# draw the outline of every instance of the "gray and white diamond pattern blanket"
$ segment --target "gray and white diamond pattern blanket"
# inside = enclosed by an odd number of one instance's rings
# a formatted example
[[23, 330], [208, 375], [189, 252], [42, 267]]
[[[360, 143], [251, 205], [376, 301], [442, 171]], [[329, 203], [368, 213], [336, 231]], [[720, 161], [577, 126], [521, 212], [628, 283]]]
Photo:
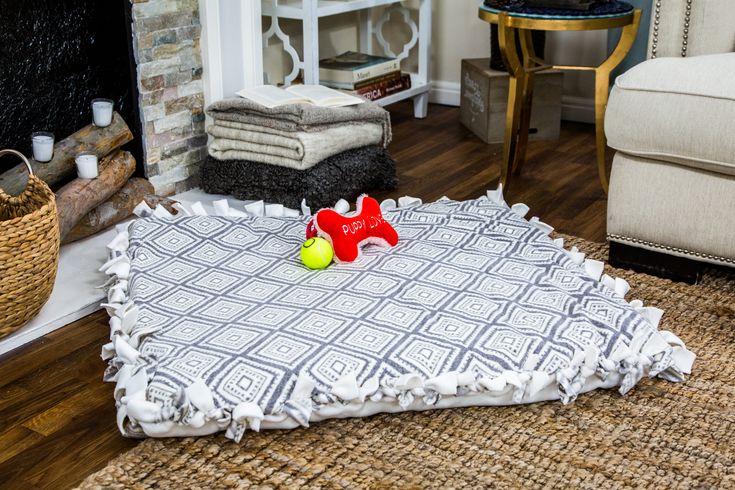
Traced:
[[524, 219], [525, 205], [508, 206], [495, 193], [494, 197], [461, 202], [447, 200], [386, 210], [385, 218], [395, 226], [401, 241], [392, 249], [369, 247], [355, 263], [338, 263], [318, 272], [302, 266], [298, 253], [309, 217], [153, 216], [136, 220], [111, 248], [118, 251], [104, 269], [114, 277], [107, 306], [111, 316], [112, 341], [102, 351], [110, 361], [105, 380], [116, 381], [119, 429], [128, 436], [172, 436], [205, 434], [223, 430], [237, 441], [247, 428], [293, 427], [332, 417], [362, 416], [381, 411], [521, 403], [552, 399], [570, 402], [582, 391], [619, 386], [623, 394], [645, 375], [677, 381], [690, 370], [694, 357], [674, 334], [656, 330], [661, 311], [625, 301], [626, 281], [602, 276], [602, 263], [588, 260], [577, 250], [568, 251], [547, 236], [549, 230], [541, 221]]

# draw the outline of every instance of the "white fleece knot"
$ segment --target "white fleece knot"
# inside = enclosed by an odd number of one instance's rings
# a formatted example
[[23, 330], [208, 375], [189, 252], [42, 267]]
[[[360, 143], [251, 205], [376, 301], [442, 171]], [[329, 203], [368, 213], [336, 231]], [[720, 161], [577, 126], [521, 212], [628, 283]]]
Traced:
[[173, 215], [164, 207], [160, 204], [159, 203], [153, 211], [153, 216], [160, 218], [169, 219], [173, 217]]
[[496, 204], [505, 205], [506, 203], [503, 196], [502, 188], [502, 184], [499, 184], [496, 190], [488, 190], [486, 194], [488, 199]]
[[230, 217], [246, 217], [249, 215], [243, 211], [238, 210], [230, 207], [228, 202], [226, 199], [223, 199], [212, 202], [216, 215]]
[[584, 268], [589, 277], [590, 277], [596, 281], [599, 281], [602, 275], [604, 267], [604, 263], [603, 262], [591, 259], [586, 259], [584, 262]]
[[385, 212], [390, 211], [397, 209], [397, 204], [395, 200], [393, 199], [387, 199], [383, 201], [382, 201], [380, 205], [381, 212]]
[[107, 248], [112, 251], [118, 252], [122, 252], [128, 249], [129, 245], [129, 234], [126, 228], [123, 232], [119, 232], [113, 239], [112, 241], [107, 244]]
[[356, 374], [354, 371], [343, 376], [342, 378], [332, 385], [332, 394], [344, 401], [351, 401], [360, 398], [360, 389], [357, 382]]
[[400, 376], [400, 377], [387, 380], [388, 385], [383, 389], [386, 394], [397, 398], [401, 408], [406, 409], [414, 402], [416, 392], [423, 396], [423, 381], [420, 375], [413, 373], [408, 373]]
[[550, 234], [554, 231], [554, 227], [540, 220], [538, 217], [534, 216], [528, 222], [541, 231], [546, 235]]
[[128, 280], [119, 280], [116, 284], [109, 288], [107, 291], [108, 304], [119, 304], [127, 300], [128, 296]]
[[239, 443], [243, 436], [246, 429], [249, 428], [254, 431], [259, 432], [261, 422], [265, 416], [260, 406], [253, 402], [241, 402], [233, 408], [231, 415], [231, 421], [227, 428], [225, 436]]
[[183, 216], [191, 216], [192, 214], [186, 207], [186, 206], [179, 202], [176, 202], [172, 204], [172, 206], [178, 213], [178, 215]]
[[620, 361], [619, 371], [622, 376], [622, 379], [619, 387], [619, 391], [623, 396], [627, 393], [645, 376], [646, 370], [646, 366], [650, 364], [650, 360], [643, 354], [632, 354]]
[[195, 216], [207, 216], [208, 214], [201, 202], [197, 202], [193, 204], [192, 203], [191, 208], [192, 214]]
[[422, 199], [410, 196], [403, 196], [398, 199], [398, 208], [406, 208], [422, 204]]
[[309, 421], [313, 410], [312, 393], [316, 385], [305, 372], [301, 372], [297, 379], [290, 399], [281, 406], [281, 411], [292, 417], [301, 425], [305, 427], [309, 427]]
[[265, 216], [265, 205], [263, 201], [255, 201], [257, 202], [250, 203], [244, 206], [245, 211], [249, 216], [253, 216], [258, 217]]
[[379, 381], [379, 377], [376, 375], [366, 380], [360, 388], [360, 400], [364, 402], [367, 397], [372, 397], [379, 391], [380, 387]]
[[134, 214], [139, 217], [144, 218], [152, 215], [153, 211], [148, 205], [145, 201], [141, 201], [133, 210]]
[[584, 351], [577, 351], [574, 356], [568, 367], [561, 369], [557, 372], [556, 378], [559, 385], [559, 393], [562, 403], [567, 404], [574, 401], [583, 388], [585, 383], [588, 378], [597, 372], [598, 362], [598, 352], [596, 348], [592, 346], [587, 346]]
[[348, 202], [344, 199], [339, 199], [335, 204], [333, 208], [337, 213], [345, 215], [350, 210], [350, 206]]
[[520, 403], [525, 393], [526, 384], [530, 381], [530, 376], [528, 373], [509, 371], [504, 371], [501, 376], [504, 377], [507, 384], [513, 386], [512, 402], [516, 403]]
[[584, 261], [585, 255], [584, 253], [580, 252], [576, 246], [572, 247], [567, 253], [568, 257], [577, 265], [582, 265]]
[[306, 204], [306, 199], [302, 199], [301, 204], [301, 211], [304, 216], [311, 216], [312, 213], [310, 207]]
[[523, 218], [530, 210], [529, 206], [523, 203], [516, 203], [511, 206], [511, 211], [516, 215], [521, 218]]
[[198, 428], [202, 427], [210, 420], [215, 420], [223, 418], [223, 413], [221, 409], [216, 408], [213, 396], [209, 388], [202, 379], [198, 378], [184, 390], [186, 400], [185, 404], [191, 407], [189, 411], [187, 423], [193, 427]]

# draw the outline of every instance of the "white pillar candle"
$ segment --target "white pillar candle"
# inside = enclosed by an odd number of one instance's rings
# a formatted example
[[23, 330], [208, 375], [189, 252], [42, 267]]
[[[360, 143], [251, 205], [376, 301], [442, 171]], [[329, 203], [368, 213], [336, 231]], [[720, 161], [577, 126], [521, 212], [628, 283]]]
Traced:
[[98, 175], [98, 160], [96, 154], [89, 152], [78, 153], [75, 159], [75, 161], [77, 168], [78, 177], [85, 179], [95, 179]]
[[32, 144], [33, 158], [38, 162], [48, 162], [53, 158], [54, 142], [54, 135], [49, 132], [34, 132], [32, 135]]
[[109, 99], [94, 99], [92, 102], [93, 118], [95, 126], [100, 127], [106, 127], [111, 124], [113, 109], [113, 101]]

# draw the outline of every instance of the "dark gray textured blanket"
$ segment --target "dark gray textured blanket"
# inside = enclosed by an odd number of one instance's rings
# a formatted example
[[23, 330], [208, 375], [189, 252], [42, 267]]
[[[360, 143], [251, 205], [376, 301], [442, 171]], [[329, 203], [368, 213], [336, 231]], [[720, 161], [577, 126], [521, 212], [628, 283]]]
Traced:
[[359, 194], [381, 190], [393, 190], [397, 184], [395, 172], [395, 163], [386, 150], [379, 146], [366, 146], [361, 148], [346, 151], [328, 158], [307, 170], [298, 170], [279, 166], [247, 161], [231, 160], [223, 161], [208, 157], [202, 166], [200, 172], [200, 186], [206, 193], [232, 195], [241, 200], [261, 200], [271, 203], [280, 203], [287, 207], [299, 209], [302, 198], [315, 211], [321, 208], [333, 206], [341, 197], [352, 202]]

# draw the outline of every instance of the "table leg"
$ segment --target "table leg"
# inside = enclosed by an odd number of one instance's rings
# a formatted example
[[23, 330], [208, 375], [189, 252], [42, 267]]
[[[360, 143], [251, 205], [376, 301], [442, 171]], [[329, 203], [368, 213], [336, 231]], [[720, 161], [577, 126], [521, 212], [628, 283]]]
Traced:
[[525, 73], [521, 65], [516, 47], [516, 38], [517, 30], [508, 26], [506, 13], [499, 14], [498, 29], [500, 50], [506, 67], [510, 75], [505, 129], [503, 161], [501, 165], [500, 183], [507, 189], [510, 174], [513, 168], [517, 150], [518, 138], [518, 131], [520, 124], [521, 109], [523, 105], [523, 92], [526, 82]]
[[608, 183], [606, 167], [606, 138], [604, 130], [604, 117], [608, 99], [609, 89], [609, 73], [606, 74], [597, 72], [595, 78], [595, 123], [596, 145], [596, 157], [599, 177], [601, 185], [606, 194], [608, 191]]
[[318, 31], [319, 18], [317, 12], [317, 0], [304, 0], [303, 5], [304, 16], [302, 20], [303, 32], [303, 54], [304, 76], [304, 83], [309, 84], [319, 84], [319, 29]]
[[512, 173], [517, 174], [525, 162], [526, 153], [530, 127], [530, 121], [535, 78], [534, 72], [529, 70], [535, 66], [533, 59], [535, 56], [532, 40], [532, 31], [528, 30], [519, 30], [520, 42], [523, 55], [522, 70], [524, 73], [522, 90], [522, 103], [518, 136], [518, 140], [515, 157], [513, 162]]
[[609, 95], [609, 81], [611, 72], [625, 57], [634, 43], [640, 22], [641, 10], [635, 9], [633, 23], [623, 27], [620, 39], [616, 47], [607, 59], [595, 69], [595, 114], [596, 136], [596, 155], [599, 178], [604, 191], [608, 193], [608, 183], [605, 156], [607, 143], [604, 128], [604, 117]]

